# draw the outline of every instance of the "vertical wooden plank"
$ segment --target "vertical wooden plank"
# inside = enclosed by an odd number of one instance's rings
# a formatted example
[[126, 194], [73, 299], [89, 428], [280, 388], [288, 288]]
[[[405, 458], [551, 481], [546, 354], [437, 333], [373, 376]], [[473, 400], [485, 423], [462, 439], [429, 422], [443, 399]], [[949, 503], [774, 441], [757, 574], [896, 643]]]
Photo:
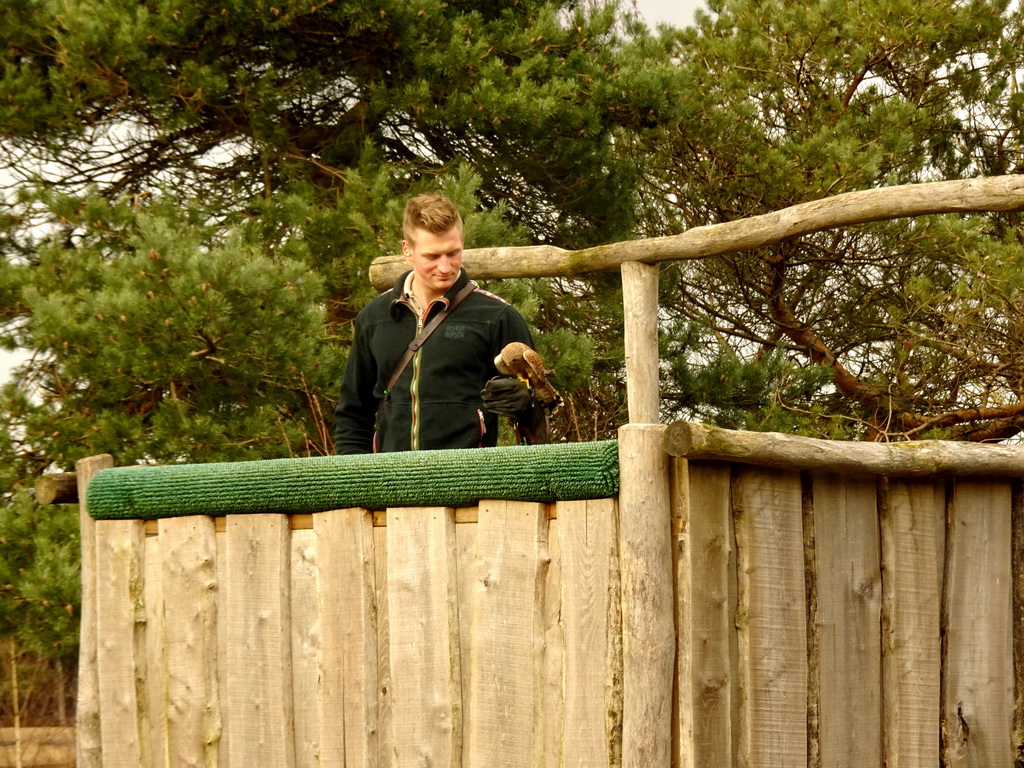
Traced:
[[821, 768], [821, 722], [821, 670], [819, 601], [815, 546], [815, 520], [812, 475], [801, 471], [802, 501], [802, 516], [804, 555], [807, 661], [807, 768]]
[[377, 764], [378, 695], [376, 578], [374, 558], [372, 513], [363, 509], [351, 508], [314, 515], [318, 564], [319, 609], [321, 618], [322, 647], [320, 674], [323, 705], [320, 764], [360, 768]]
[[543, 600], [547, 559], [547, 512], [543, 504], [505, 501], [484, 501], [480, 502], [474, 575], [470, 700], [467, 721], [467, 765], [482, 768], [497, 766], [529, 768], [537, 764], [542, 753], [542, 694], [541, 675], [543, 668]]
[[230, 752], [229, 743], [231, 735], [230, 720], [226, 711], [227, 702], [228, 652], [228, 632], [226, 614], [226, 607], [232, 598], [231, 590], [232, 586], [228, 576], [227, 535], [223, 518], [220, 518], [221, 528], [217, 528], [217, 522], [215, 518], [216, 557], [215, 566], [217, 584], [218, 616], [216, 628], [217, 656], [218, 660], [217, 671], [217, 679], [221, 702], [221, 736], [218, 746], [218, 766], [230, 766], [229, 756]]
[[472, 627], [474, 580], [474, 566], [476, 550], [479, 510], [475, 508], [469, 514], [474, 522], [461, 522], [457, 509], [455, 532], [458, 582], [457, 586], [458, 600], [459, 637], [460, 643], [459, 650], [461, 659], [465, 660], [461, 667], [462, 675], [461, 698], [463, 712], [469, 712], [472, 667], [468, 662], [472, 652]]
[[807, 764], [807, 646], [801, 481], [798, 474], [758, 469], [740, 469], [735, 479], [733, 493], [739, 577], [737, 622], [738, 626], [741, 735], [738, 746], [739, 763], [750, 766], [782, 766], [798, 768]]
[[562, 765], [564, 710], [564, 676], [565, 646], [562, 613], [561, 536], [557, 519], [550, 519], [554, 507], [548, 506], [548, 553], [550, 560], [547, 570], [543, 601], [544, 610], [543, 623], [544, 666], [542, 674], [543, 690], [542, 712], [540, 718], [543, 729], [543, 755], [538, 765], [556, 768]]
[[630, 423], [639, 424], [659, 424], [659, 388], [658, 305], [658, 265], [628, 262], [621, 265], [624, 312], [624, 340], [627, 392], [627, 401]]
[[200, 768], [215, 764], [221, 729], [220, 691], [217, 676], [217, 565], [216, 536], [213, 519], [204, 515], [159, 519], [158, 527], [162, 558], [162, 579], [169, 599], [164, 602], [164, 634], [163, 651], [165, 668], [161, 670], [166, 689], [166, 745], [159, 764], [187, 768]]
[[449, 508], [395, 508], [387, 511], [387, 565], [394, 764], [397, 768], [415, 767], [452, 768], [461, 764], [462, 754], [461, 658], [459, 652], [459, 632], [456, 552], [454, 511]]
[[819, 688], [819, 730], [820, 762], [823, 768], [839, 768], [850, 765], [881, 765], [881, 555], [875, 478], [817, 475], [812, 478], [815, 571], [817, 580]]
[[691, 508], [689, 463], [686, 458], [669, 457], [671, 513], [673, 519], [676, 627], [675, 715], [673, 725], [673, 765], [679, 768], [696, 768], [694, 736], [695, 715], [693, 685], [694, 653], [693, 642], [693, 570], [690, 521]]
[[1011, 571], [1011, 490], [1009, 481], [956, 480], [950, 511], [947, 542], [948, 552], [945, 595], [948, 626], [944, 627], [947, 646], [943, 666], [945, 696], [943, 716], [945, 742], [944, 757], [946, 766], [1011, 766], [1014, 756], [1012, 746], [1013, 688], [1011, 605], [1013, 575]]
[[671, 761], [674, 664], [675, 660], [675, 621], [672, 525], [667, 456], [663, 450], [664, 426], [649, 424], [628, 424], [619, 429], [620, 503], [620, 534], [623, 658], [623, 768], [667, 768]]
[[149, 762], [149, 725], [147, 712], [144, 583], [145, 529], [142, 520], [101, 520], [96, 522], [97, 624], [98, 645], [97, 662], [101, 719], [100, 728], [104, 768], [148, 766]]
[[883, 575], [882, 593], [883, 673], [883, 761], [887, 768], [910, 768], [939, 764], [940, 636], [939, 632], [941, 563], [937, 521], [944, 519], [944, 497], [933, 481], [910, 481], [891, 478], [882, 482], [880, 504]]
[[615, 647], [611, 635], [610, 614], [621, 609], [616, 591], [615, 570], [617, 566], [617, 506], [614, 499], [599, 500], [558, 502], [557, 507], [562, 579], [561, 588], [562, 621], [564, 629], [564, 701], [562, 717], [562, 765], [566, 768], [602, 768], [609, 765], [611, 752], [609, 740], [621, 738], [618, 733], [608, 733], [609, 714], [620, 706], [616, 700], [620, 695], [614, 676], [619, 671], [611, 656]]
[[294, 768], [294, 748], [292, 706], [289, 571], [290, 554], [288, 521], [286, 516], [275, 514], [243, 514], [227, 516], [226, 524], [227, 577], [229, 584], [225, 608], [226, 632], [226, 718], [230, 741], [229, 768], [250, 768], [255, 765], [269, 765]]
[[377, 700], [378, 704], [377, 721], [377, 743], [378, 747], [376, 765], [385, 768], [392, 765], [394, 753], [390, 659], [390, 635], [388, 609], [387, 548], [387, 531], [384, 526], [373, 528], [373, 544], [376, 588], [375, 593], [377, 628]]
[[167, 681], [164, 650], [166, 644], [164, 615], [162, 543], [159, 536], [147, 534], [145, 542], [145, 576], [144, 599], [146, 615], [147, 687], [146, 693], [150, 724], [149, 747], [150, 765], [155, 767], [166, 765], [167, 745]]
[[1014, 688], [1015, 694], [1013, 724], [1013, 747], [1018, 763], [1024, 763], [1024, 482], [1016, 478], [1012, 485], [1012, 539], [1011, 568], [1013, 575], [1013, 586], [1012, 601]]
[[321, 697], [320, 693], [321, 609], [319, 601], [317, 570], [318, 556], [318, 544], [315, 531], [311, 528], [291, 531], [290, 578], [290, 608], [293, 710], [296, 768], [319, 768], [321, 752]]
[[609, 647], [607, 657], [609, 692], [607, 698], [608, 713], [605, 731], [609, 746], [609, 766], [623, 766], [624, 734], [624, 673], [625, 665], [624, 654], [622, 566], [622, 554], [620, 548], [622, 541], [620, 504], [616, 502], [616, 529], [619, 533], [615, 553], [612, 559], [609, 588], [612, 596], [610, 601], [608, 617], [609, 630], [608, 635]]
[[680, 596], [688, 594], [689, 611], [685, 620], [682, 615], [685, 602], [680, 598], [680, 662], [688, 655], [687, 663], [680, 663], [680, 697], [686, 701], [680, 703], [680, 713], [690, 712], [690, 721], [680, 723], [680, 766], [733, 766], [737, 734], [733, 720], [737, 704], [736, 679], [736, 628], [735, 555], [731, 503], [731, 471], [728, 464], [688, 462], [688, 489], [678, 533]]
[[81, 599], [80, 644], [76, 715], [76, 757], [79, 768], [100, 768], [102, 764], [102, 746], [100, 732], [100, 710], [97, 659], [96, 597], [96, 544], [95, 523], [87, 512], [87, 489], [89, 481], [99, 470], [113, 467], [113, 459], [108, 453], [79, 460], [76, 464], [76, 471], [80, 501], [79, 519], [80, 523], [81, 573], [82, 594]]

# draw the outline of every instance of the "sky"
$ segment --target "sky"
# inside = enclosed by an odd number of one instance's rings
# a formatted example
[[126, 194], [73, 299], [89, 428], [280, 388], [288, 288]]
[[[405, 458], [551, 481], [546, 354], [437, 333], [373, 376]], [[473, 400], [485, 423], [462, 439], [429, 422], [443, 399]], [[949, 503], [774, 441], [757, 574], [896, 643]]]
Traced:
[[[706, 5], [702, 0], [636, 0], [636, 6], [646, 22], [652, 27], [660, 23], [666, 23], [678, 26], [687, 26], [692, 23], [695, 9]], [[16, 365], [24, 359], [24, 353], [20, 351], [10, 352], [0, 349], [0, 384], [8, 379], [11, 368]]]
[[0, 382], [6, 381], [9, 377], [10, 369], [19, 362], [25, 358], [23, 352], [9, 352], [5, 350], [0, 350]]
[[707, 7], [702, 0], [637, 0], [637, 8], [652, 28], [658, 23], [667, 23], [676, 26], [688, 26], [693, 23], [694, 12], [697, 7]]

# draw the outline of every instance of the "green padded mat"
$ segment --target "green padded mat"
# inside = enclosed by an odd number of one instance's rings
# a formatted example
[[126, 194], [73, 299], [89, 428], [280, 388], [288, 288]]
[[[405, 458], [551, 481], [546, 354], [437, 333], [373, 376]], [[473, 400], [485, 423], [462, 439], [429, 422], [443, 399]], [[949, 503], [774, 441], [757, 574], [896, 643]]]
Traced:
[[616, 497], [619, 486], [617, 442], [609, 441], [581, 443], [411, 452], [253, 461], [247, 462], [124, 467], [99, 471], [88, 486], [87, 509], [94, 519], [151, 519], [195, 514], [215, 516], [244, 513], [309, 513], [352, 507], [375, 509], [405, 506], [472, 506], [482, 499], [515, 500], [549, 503], [557, 501]]

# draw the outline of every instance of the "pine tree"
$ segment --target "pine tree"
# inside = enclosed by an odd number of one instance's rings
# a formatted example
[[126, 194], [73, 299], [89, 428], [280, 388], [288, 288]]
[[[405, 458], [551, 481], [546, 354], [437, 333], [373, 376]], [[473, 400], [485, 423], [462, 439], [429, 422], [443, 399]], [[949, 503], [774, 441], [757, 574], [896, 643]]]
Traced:
[[[30, 518], [23, 491], [41, 471], [69, 470], [83, 455], [112, 453], [116, 463], [239, 460], [325, 453], [333, 446], [331, 415], [355, 313], [375, 294], [367, 282], [368, 263], [398, 246], [403, 200], [426, 189], [446, 191], [464, 210], [467, 242], [474, 246], [546, 243], [573, 248], [627, 237], [632, 221], [632, 165], [614, 149], [616, 135], [648, 117], [657, 86], [642, 59], [625, 57], [622, 33], [639, 34], [610, 4], [341, 0], [337, 2], [181, 0], [15, 0], [0, 7], [0, 206], [0, 344], [31, 350], [31, 357], [3, 391], [3, 504]], [[579, 415], [559, 433], [576, 439], [608, 435], [621, 402], [616, 362], [588, 337], [615, 326], [616, 309], [600, 310], [601, 326], [588, 325], [579, 302], [563, 324], [557, 301], [592, 291], [590, 283], [511, 282], [495, 288], [519, 305], [534, 324], [542, 353]], [[585, 400], [597, 380], [610, 404], [600, 426], [591, 426]], [[62, 550], [53, 549], [55, 560], [38, 574], [57, 573]], [[597, 280], [599, 295], [615, 294], [612, 280]], [[24, 601], [34, 588], [30, 579], [14, 586]]]
[[[329, 450], [329, 412], [353, 319], [372, 294], [365, 271], [372, 258], [394, 251], [404, 198], [426, 188], [443, 188], [466, 210], [467, 240], [473, 246], [542, 242], [573, 248], [627, 236], [631, 220], [631, 164], [615, 152], [613, 134], [648, 117], [658, 86], [641, 57], [623, 58], [622, 21], [614, 6], [421, 2], [398, 0], [221, 4], [74, 1], [8, 4], [0, 34], [6, 72], [0, 84], [0, 131], [12, 185], [7, 204], [3, 315], [9, 343], [37, 350], [21, 381], [44, 394], [44, 402], [18, 401], [22, 454], [65, 466], [84, 453], [112, 450], [120, 461], [208, 460]], [[540, 345], [568, 391], [590, 369], [586, 326], [558, 325], [556, 308], [540, 300], [573, 286], [511, 288], [538, 323]], [[290, 292], [269, 289], [258, 277], [269, 270]], [[303, 301], [322, 309], [319, 320], [295, 306]]]
[[[855, 4], [777, 0], [726, 0], [712, 3], [695, 28], [675, 33], [677, 116], [634, 136], [626, 148], [641, 166], [639, 229], [653, 236], [701, 225], [730, 221], [849, 191], [905, 183], [1017, 172], [1020, 168], [1020, 94], [1017, 87], [1021, 11], [1000, 1], [969, 3], [860, 2]], [[822, 232], [756, 251], [676, 264], [663, 273], [663, 310], [674, 335], [665, 390], [671, 414], [763, 428], [797, 429], [819, 435], [887, 439], [941, 437], [970, 440], [1006, 439], [1024, 430], [1024, 371], [1021, 367], [1019, 271], [1024, 261], [1018, 213], [973, 217], [932, 217]], [[736, 413], [742, 389], [745, 417]], [[726, 386], [707, 380], [714, 371]]]

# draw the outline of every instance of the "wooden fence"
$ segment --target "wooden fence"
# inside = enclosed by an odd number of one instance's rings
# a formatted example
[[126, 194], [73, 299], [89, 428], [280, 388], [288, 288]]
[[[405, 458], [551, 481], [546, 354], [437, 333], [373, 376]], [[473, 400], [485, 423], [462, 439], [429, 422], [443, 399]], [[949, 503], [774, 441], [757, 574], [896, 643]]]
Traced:
[[[547, 504], [485, 501], [470, 509], [346, 509], [301, 516], [271, 514], [83, 522], [83, 649], [79, 710], [79, 766], [587, 766], [780, 766], [1012, 766], [1021, 740], [1022, 491], [1016, 477], [892, 476], [843, 469], [753, 466], [750, 459], [669, 456], [663, 427], [633, 425], [620, 434], [620, 498]], [[83, 487], [101, 459], [78, 465]]]
[[0, 768], [74, 768], [76, 756], [75, 731], [73, 727], [55, 727], [0, 727]]

